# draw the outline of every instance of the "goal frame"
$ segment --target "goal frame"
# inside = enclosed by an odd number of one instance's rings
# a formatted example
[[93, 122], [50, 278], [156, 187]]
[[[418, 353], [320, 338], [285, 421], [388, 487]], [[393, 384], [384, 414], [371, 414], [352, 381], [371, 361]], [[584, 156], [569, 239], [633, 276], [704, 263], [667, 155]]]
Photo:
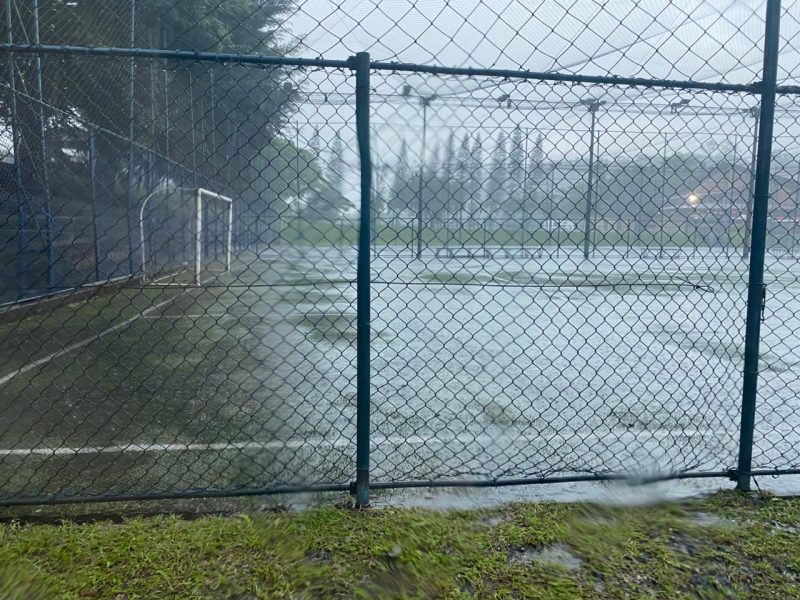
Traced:
[[[233, 219], [233, 199], [213, 191], [198, 186], [198, 188], [176, 188], [172, 191], [182, 190], [193, 191], [195, 212], [194, 225], [195, 223], [194, 242], [195, 248], [194, 285], [201, 286], [202, 258], [202, 243], [204, 230], [203, 215], [203, 200], [205, 195], [225, 203], [227, 210], [227, 223], [225, 272], [230, 272], [232, 263]], [[145, 210], [148, 203], [159, 191], [155, 191], [147, 196], [140, 206], [139, 221], [141, 256], [141, 276], [143, 284], [148, 281], [147, 268], [145, 217]], [[175, 285], [182, 286], [186, 284], [178, 283], [169, 283], [165, 285]]]

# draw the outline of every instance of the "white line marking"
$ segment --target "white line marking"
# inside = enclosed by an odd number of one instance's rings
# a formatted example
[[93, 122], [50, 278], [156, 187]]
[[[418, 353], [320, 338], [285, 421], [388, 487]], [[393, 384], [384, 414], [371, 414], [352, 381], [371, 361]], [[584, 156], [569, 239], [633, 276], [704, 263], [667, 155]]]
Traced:
[[227, 318], [237, 316], [230, 313], [215, 314], [211, 313], [204, 313], [200, 314], [177, 314], [145, 315], [140, 318], [151, 320], [165, 319], [174, 320], [186, 318], [190, 318], [195, 319], [207, 317], [218, 318]]
[[[297, 449], [306, 446], [325, 446], [335, 448], [353, 446], [353, 440], [341, 437], [334, 440], [323, 438], [313, 438], [306, 440], [269, 441], [225, 442], [202, 444], [172, 443], [133, 443], [107, 446], [85, 447], [40, 447], [34, 448], [0, 449], [0, 457], [37, 455], [52, 456], [92, 454], [206, 451], [225, 451], [254, 449], [269, 450]], [[483, 446], [496, 445], [500, 442], [511, 443], [516, 441], [530, 442], [561, 437], [566, 441], [574, 437], [579, 432], [572, 432], [568, 435], [553, 434], [543, 435], [538, 432], [513, 436], [463, 433], [449, 436], [393, 436], [373, 437], [371, 444], [375, 447], [385, 444], [396, 446], [404, 444], [416, 445], [458, 443], [478, 443]], [[678, 436], [695, 437], [704, 437], [727, 433], [723, 430], [663, 430], [647, 431], [615, 430], [611, 429], [601, 432], [592, 432], [575, 441], [576, 446], [584, 444], [588, 436], [600, 438], [614, 435], [618, 441], [643, 437], [659, 439]]]
[[92, 342], [100, 339], [108, 334], [119, 330], [130, 325], [137, 320], [166, 305], [195, 288], [193, 287], [187, 289], [173, 297], [153, 305], [136, 315], [104, 330], [94, 335], [74, 343], [60, 350], [30, 363], [1, 377], [0, 378], [0, 385], [3, 385], [14, 378], [49, 362], [63, 355], [85, 346]]
[[[291, 311], [293, 312], [281, 313], [275, 312], [271, 314], [258, 314], [250, 312], [240, 315], [229, 313], [203, 313], [195, 314], [191, 313], [185, 314], [166, 314], [145, 316], [141, 317], [145, 319], [156, 320], [161, 319], [176, 320], [186, 318], [198, 319], [207, 317], [216, 319], [223, 318], [234, 318], [239, 320], [248, 319], [257, 319], [263, 322], [281, 323], [291, 318], [318, 317], [325, 317], [328, 313], [316, 311], [305, 312]], [[348, 313], [342, 313], [346, 317]]]
[[74, 343], [58, 351], [30, 363], [21, 368], [0, 377], [0, 385], [2, 385], [19, 375], [26, 373], [59, 357], [82, 347], [105, 336], [106, 335], [129, 325], [141, 317], [162, 307], [175, 300], [172, 298], [156, 304], [134, 316], [94, 335]]
[[0, 304], [0, 309], [7, 309], [8, 313], [22, 307], [27, 307], [33, 304], [37, 304], [39, 301], [53, 299], [65, 294], [72, 292], [77, 292], [102, 286], [107, 284], [133, 278], [129, 275], [124, 275], [99, 281], [60, 290], [56, 292], [29, 297]]

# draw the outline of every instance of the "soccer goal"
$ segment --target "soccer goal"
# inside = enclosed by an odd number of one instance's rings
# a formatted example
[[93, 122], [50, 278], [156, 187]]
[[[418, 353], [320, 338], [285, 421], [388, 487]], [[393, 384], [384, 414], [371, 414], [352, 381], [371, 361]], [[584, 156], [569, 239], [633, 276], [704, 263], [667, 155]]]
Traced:
[[216, 274], [227, 272], [231, 269], [234, 202], [230, 197], [202, 188], [164, 188], [151, 193], [141, 204], [139, 216], [141, 259], [141, 277], [143, 282], [158, 282], [163, 285], [199, 285]]

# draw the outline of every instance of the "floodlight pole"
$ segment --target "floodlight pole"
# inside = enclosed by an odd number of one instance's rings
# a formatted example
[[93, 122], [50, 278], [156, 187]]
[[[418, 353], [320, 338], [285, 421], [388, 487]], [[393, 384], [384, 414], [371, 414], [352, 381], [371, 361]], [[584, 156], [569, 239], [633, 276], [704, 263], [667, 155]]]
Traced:
[[659, 251], [658, 258], [663, 259], [665, 255], [664, 238], [664, 213], [666, 205], [667, 169], [667, 160], [668, 143], [667, 134], [664, 132], [664, 142], [662, 162], [661, 183], [662, 183], [661, 206], [659, 217]]
[[584, 259], [588, 260], [590, 253], [590, 248], [591, 224], [593, 208], [595, 145], [595, 140], [596, 114], [600, 106], [606, 102], [592, 98], [583, 100], [582, 99], [581, 104], [585, 105], [589, 111], [591, 116], [590, 135], [589, 161], [588, 182], [584, 220], [584, 240], [583, 251]]
[[[129, 254], [128, 258], [129, 268], [129, 274], [133, 277], [135, 268], [135, 249], [134, 232], [131, 213], [133, 208], [134, 184], [135, 180], [134, 171], [135, 98], [135, 57], [131, 56], [129, 60], [129, 73], [128, 116], [129, 122], [128, 159], [127, 220], [129, 243]], [[135, 49], [136, 39], [136, 0], [131, 0], [130, 9], [130, 47]]]
[[734, 131], [733, 136], [731, 166], [731, 176], [729, 200], [730, 200], [730, 206], [726, 211], [725, 228], [726, 226], [725, 249], [725, 254], [726, 258], [730, 258], [730, 254], [732, 242], [731, 233], [731, 229], [733, 222], [733, 212], [735, 208], [736, 184], [737, 175], [736, 171], [736, 167], [738, 155], [738, 136]]
[[[529, 144], [530, 128], [525, 128], [524, 156], [525, 154], [522, 190], [522, 228], [523, 233], [522, 244], [522, 248], [525, 248], [525, 233], [526, 223], [529, 228], [532, 220], [532, 209], [529, 213], [530, 204], [528, 196], [529, 190], [530, 161], [529, 150]], [[528, 221], [529, 214], [531, 218]]]
[[748, 192], [747, 205], [745, 219], [745, 229], [743, 239], [742, 258], [746, 259], [750, 251], [750, 240], [752, 228], [752, 216], [754, 208], [754, 201], [756, 181], [757, 158], [758, 152], [760, 117], [760, 104], [750, 108], [748, 114], [754, 118], [752, 138], [752, 155], [750, 169], [751, 181]]
[[90, 125], [89, 129], [88, 148], [90, 172], [90, 192], [91, 204], [92, 234], [94, 250], [95, 276], [95, 281], [100, 281], [100, 250], [98, 226], [97, 220], [98, 216], [96, 175], [97, 167], [97, 154], [96, 145], [97, 129], [94, 125]]
[[[18, 297], [22, 297], [26, 264], [27, 243], [25, 229], [24, 195], [20, 156], [19, 124], [17, 102], [15, 54], [9, 53], [9, 79], [11, 99], [11, 117], [12, 145], [14, 160], [15, 184], [15, 195], [17, 210], [17, 269], [16, 273], [17, 293]], [[7, 40], [9, 45], [14, 44], [11, 0], [6, 0], [6, 9]]]
[[[42, 167], [42, 183], [44, 190], [45, 202], [44, 209], [46, 221], [45, 240], [47, 263], [47, 287], [49, 292], [54, 290], [56, 281], [55, 272], [54, 233], [54, 222], [52, 210], [52, 196], [49, 181], [49, 174], [47, 160], [46, 126], [45, 124], [42, 64], [41, 54], [37, 53], [35, 58], [36, 74], [36, 91], [39, 110], [39, 130]], [[33, 0], [34, 18], [34, 42], [38, 46], [40, 41], [39, 7], [38, 0]]]
[[417, 217], [416, 246], [416, 258], [420, 260], [422, 252], [422, 220], [423, 204], [424, 172], [425, 158], [427, 154], [427, 111], [428, 107], [435, 96], [420, 97], [423, 110], [422, 115], [423, 119], [422, 144], [418, 177]]
[[[547, 177], [549, 183], [548, 187], [547, 208], [547, 215], [548, 231], [549, 237], [551, 237], [553, 225], [555, 221], [553, 217], [553, 196], [555, 192], [555, 177], [556, 163], [551, 161]], [[559, 258], [560, 252], [560, 219], [556, 228], [556, 258]]]

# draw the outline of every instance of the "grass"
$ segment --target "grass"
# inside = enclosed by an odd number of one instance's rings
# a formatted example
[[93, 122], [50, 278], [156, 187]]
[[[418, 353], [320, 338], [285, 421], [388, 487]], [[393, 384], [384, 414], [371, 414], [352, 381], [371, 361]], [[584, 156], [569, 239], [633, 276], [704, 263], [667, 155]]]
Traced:
[[173, 517], [136, 518], [120, 523], [37, 525], [8, 524], [0, 532], [0, 598], [112, 598], [118, 600], [138, 598], [481, 598], [504, 599], [539, 598], [784, 598], [800, 596], [800, 500], [722, 493], [708, 499], [644, 507], [608, 507], [582, 504], [528, 503], [481, 511], [437, 511], [384, 508], [362, 511], [330, 506], [297, 513], [282, 512], [205, 517], [189, 521]]
[[[478, 247], [484, 244], [491, 246], [504, 245], [578, 246], [583, 243], [582, 222], [578, 221], [576, 230], [569, 232], [562, 231], [552, 232], [541, 229], [532, 229], [519, 223], [488, 229], [473, 229], [461, 228], [454, 224], [449, 228], [427, 224], [422, 228], [423, 243], [427, 246], [465, 245]], [[696, 231], [692, 226], [686, 226], [686, 231], [662, 232], [655, 230], [645, 230], [638, 233], [632, 230], [591, 231], [591, 238], [594, 243], [601, 245], [649, 247], [656, 250], [662, 243], [669, 247], [703, 247], [725, 243], [734, 248], [742, 248], [742, 234], [735, 227], [727, 231], [715, 228], [713, 233], [703, 233], [702, 227]], [[335, 223], [323, 221], [307, 221], [300, 219], [285, 219], [282, 224], [281, 239], [293, 246], [356, 246], [358, 238], [358, 228], [355, 222], [346, 220]], [[381, 224], [373, 227], [373, 238], [378, 246], [412, 246], [417, 236], [416, 223], [411, 226]], [[768, 232], [767, 248], [789, 249], [798, 246], [794, 236], [779, 230]]]

